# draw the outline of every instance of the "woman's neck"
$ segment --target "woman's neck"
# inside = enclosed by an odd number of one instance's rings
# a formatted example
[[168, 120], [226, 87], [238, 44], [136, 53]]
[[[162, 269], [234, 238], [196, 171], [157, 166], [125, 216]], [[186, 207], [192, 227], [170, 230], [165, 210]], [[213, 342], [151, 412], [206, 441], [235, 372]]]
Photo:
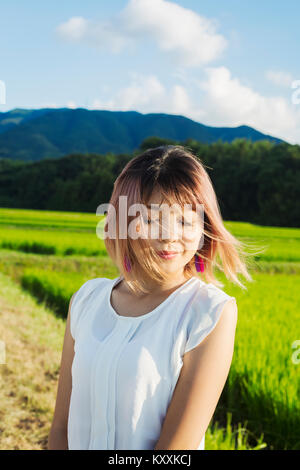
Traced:
[[[175, 277], [173, 276], [163, 282], [153, 282], [153, 279], [148, 278], [144, 279], [144, 285], [150, 290], [150, 294], [142, 294], [138, 296], [141, 298], [145, 298], [152, 295], [167, 295], [173, 292], [171, 291], [176, 289], [189, 280], [182, 274]], [[126, 282], [123, 278], [123, 285], [125, 289], [129, 292], [131, 292], [129, 288], [126, 284]]]

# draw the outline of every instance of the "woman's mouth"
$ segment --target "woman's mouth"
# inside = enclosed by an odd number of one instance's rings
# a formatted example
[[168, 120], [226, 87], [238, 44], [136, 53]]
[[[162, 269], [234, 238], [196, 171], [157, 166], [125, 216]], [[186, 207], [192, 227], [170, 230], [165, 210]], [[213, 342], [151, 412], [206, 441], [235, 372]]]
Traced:
[[163, 251], [159, 251], [158, 253], [160, 257], [162, 257], [164, 259], [171, 259], [175, 257], [178, 253], [179, 252], [171, 252]]

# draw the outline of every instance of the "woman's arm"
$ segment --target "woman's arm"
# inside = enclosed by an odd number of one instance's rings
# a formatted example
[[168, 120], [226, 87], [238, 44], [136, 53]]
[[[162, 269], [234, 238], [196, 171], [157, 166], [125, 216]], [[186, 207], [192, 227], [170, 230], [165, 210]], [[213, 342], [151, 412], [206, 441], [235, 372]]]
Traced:
[[185, 354], [183, 358], [183, 365], [162, 428], [160, 437], [155, 446], [154, 450], [196, 450], [200, 443], [208, 427], [227, 379], [233, 357], [235, 334], [237, 319], [237, 307], [235, 301], [227, 301], [221, 313], [221, 317], [213, 330], [199, 345]]
[[48, 450], [68, 450], [67, 430], [69, 408], [72, 385], [71, 369], [74, 355], [74, 340], [71, 335], [70, 330], [70, 310], [73, 299], [76, 293], [76, 291], [70, 299], [68, 312], [61, 360], [56, 402], [53, 420], [48, 441]]

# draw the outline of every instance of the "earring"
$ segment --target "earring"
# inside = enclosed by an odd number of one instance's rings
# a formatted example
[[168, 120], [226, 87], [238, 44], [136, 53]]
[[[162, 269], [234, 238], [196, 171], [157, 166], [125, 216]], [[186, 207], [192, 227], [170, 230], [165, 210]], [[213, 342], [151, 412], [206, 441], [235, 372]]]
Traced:
[[195, 254], [195, 265], [197, 272], [204, 272], [204, 262], [203, 260], [199, 255]]
[[128, 257], [125, 253], [124, 262], [126, 271], [129, 272], [131, 271], [131, 265]]

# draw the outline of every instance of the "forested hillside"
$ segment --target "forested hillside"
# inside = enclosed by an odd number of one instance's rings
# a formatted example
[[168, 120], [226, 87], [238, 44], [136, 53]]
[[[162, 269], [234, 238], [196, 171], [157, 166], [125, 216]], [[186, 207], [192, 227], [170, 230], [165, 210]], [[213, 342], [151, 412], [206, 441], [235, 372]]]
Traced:
[[205, 144], [192, 140], [182, 142], [153, 138], [148, 138], [142, 142], [141, 146], [132, 153], [112, 154], [72, 154], [59, 159], [47, 159], [33, 163], [14, 162], [7, 159], [0, 159], [0, 207], [6, 207], [57, 210], [62, 211], [95, 212], [98, 205], [109, 201], [113, 188], [113, 183], [128, 161], [145, 149], [167, 143], [182, 144], [194, 152], [205, 166], [215, 188], [223, 217], [227, 220], [250, 222], [265, 225], [293, 227], [300, 227], [299, 201], [300, 197], [299, 171], [300, 167], [300, 146], [285, 143], [275, 144], [267, 141], [251, 142], [245, 139], [237, 139], [232, 143], [220, 143]]

